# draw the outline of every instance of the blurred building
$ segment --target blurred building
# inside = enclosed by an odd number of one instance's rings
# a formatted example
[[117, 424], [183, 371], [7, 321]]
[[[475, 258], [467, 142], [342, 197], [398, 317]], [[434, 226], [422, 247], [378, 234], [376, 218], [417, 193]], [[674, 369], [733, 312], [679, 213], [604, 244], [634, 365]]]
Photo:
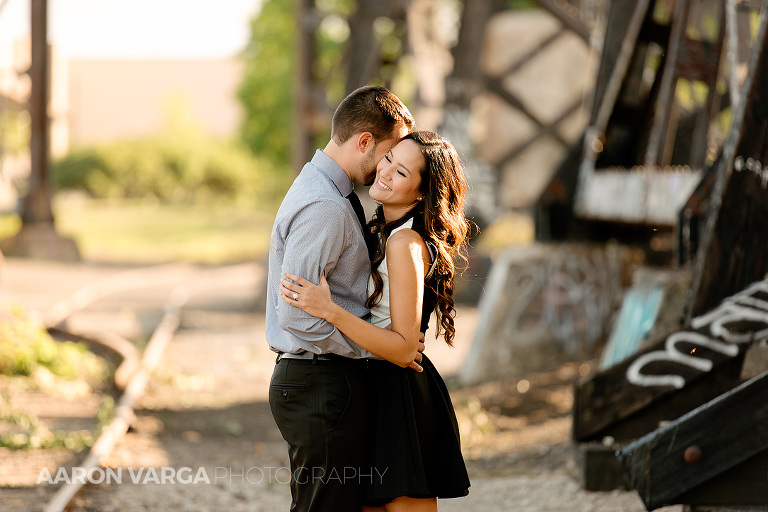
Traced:
[[176, 60], [73, 60], [69, 62], [68, 98], [70, 111], [69, 120], [70, 139], [73, 145], [87, 145], [127, 138], [151, 135], [163, 129], [173, 116], [181, 115], [214, 137], [229, 137], [234, 135], [240, 122], [240, 110], [236, 95], [242, 72], [242, 65], [236, 58], [222, 59]]
[[[50, 122], [51, 158], [62, 157], [73, 146], [84, 146], [156, 134], [171, 122], [192, 123], [214, 137], [233, 137], [240, 122], [240, 109], [236, 96], [243, 66], [236, 58], [169, 60], [67, 60], [51, 47], [51, 85], [49, 109]], [[28, 38], [9, 44], [0, 44], [0, 211], [16, 210], [17, 204], [17, 187], [31, 172], [28, 146], [29, 122], [27, 103], [30, 93], [30, 82], [27, 71], [30, 65], [30, 42]]]

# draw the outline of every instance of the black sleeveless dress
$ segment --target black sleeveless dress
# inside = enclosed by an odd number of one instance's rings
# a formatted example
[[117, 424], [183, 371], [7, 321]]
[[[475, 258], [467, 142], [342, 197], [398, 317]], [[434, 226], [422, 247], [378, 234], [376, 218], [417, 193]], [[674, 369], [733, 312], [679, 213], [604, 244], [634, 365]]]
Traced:
[[[367, 505], [374, 506], [382, 505], [402, 496], [417, 498], [450, 498], [466, 496], [469, 492], [470, 482], [461, 452], [459, 430], [453, 406], [444, 381], [425, 353], [422, 362], [423, 372], [419, 373], [409, 368], [401, 368], [384, 360], [369, 360], [370, 391], [372, 399], [370, 405], [371, 432], [372, 480], [367, 492]], [[421, 331], [426, 332], [436, 299], [435, 292], [430, 288], [428, 279], [424, 294]]]

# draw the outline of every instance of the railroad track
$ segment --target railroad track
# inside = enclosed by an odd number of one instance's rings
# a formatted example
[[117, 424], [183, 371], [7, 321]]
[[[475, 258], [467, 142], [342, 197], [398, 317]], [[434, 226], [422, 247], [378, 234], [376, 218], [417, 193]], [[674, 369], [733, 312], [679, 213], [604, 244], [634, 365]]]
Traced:
[[[134, 410], [144, 394], [153, 372], [160, 363], [166, 348], [173, 338], [182, 321], [182, 311], [190, 300], [218, 290], [243, 285], [243, 265], [233, 265], [202, 270], [186, 264], [167, 264], [119, 272], [86, 284], [39, 315], [45, 327], [58, 337], [77, 339], [119, 354], [121, 361], [114, 374], [116, 387], [123, 392], [117, 401], [113, 416], [77, 467], [87, 473], [100, 468], [119, 440], [125, 435], [134, 419]], [[157, 286], [170, 290], [164, 298], [161, 315], [143, 351], [137, 350], [135, 344], [116, 332], [101, 326], [69, 322], [70, 318], [103, 300], [121, 293]], [[44, 507], [44, 512], [61, 512], [69, 507], [74, 497], [85, 492], [85, 480], [73, 480], [58, 487]], [[256, 292], [261, 277], [257, 271], [251, 284]]]

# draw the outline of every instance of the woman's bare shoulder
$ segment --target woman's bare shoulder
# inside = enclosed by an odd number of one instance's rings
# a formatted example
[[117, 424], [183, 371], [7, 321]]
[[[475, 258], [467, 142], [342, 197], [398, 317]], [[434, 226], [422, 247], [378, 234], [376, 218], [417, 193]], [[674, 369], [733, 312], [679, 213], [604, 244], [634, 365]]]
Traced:
[[404, 228], [392, 233], [387, 240], [387, 249], [389, 250], [392, 245], [405, 247], [414, 243], [424, 244], [424, 241], [420, 234], [411, 228]]
[[412, 229], [408, 228], [399, 230], [391, 235], [387, 241], [387, 256], [388, 260], [399, 256], [401, 257], [418, 255], [422, 261], [426, 259], [428, 262], [429, 258], [428, 250], [424, 240], [419, 233]]

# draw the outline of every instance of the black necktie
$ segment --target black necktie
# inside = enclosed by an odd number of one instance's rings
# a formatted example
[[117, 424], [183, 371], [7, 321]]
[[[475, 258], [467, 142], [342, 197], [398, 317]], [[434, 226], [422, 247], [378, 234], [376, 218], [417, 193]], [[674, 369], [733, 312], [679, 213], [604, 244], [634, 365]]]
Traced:
[[356, 214], [362, 230], [364, 239], [370, 255], [371, 249], [371, 238], [366, 232], [365, 225], [366, 225], [364, 209], [359, 198], [356, 193], [353, 191], [345, 197], [349, 200]]

